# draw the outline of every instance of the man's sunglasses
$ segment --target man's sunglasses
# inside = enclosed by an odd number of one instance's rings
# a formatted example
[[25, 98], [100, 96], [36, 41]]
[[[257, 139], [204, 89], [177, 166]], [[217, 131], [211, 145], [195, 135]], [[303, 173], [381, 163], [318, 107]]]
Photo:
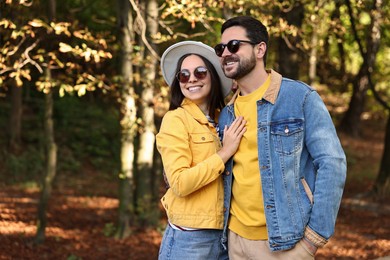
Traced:
[[236, 53], [239, 49], [241, 43], [248, 43], [252, 45], [254, 45], [258, 44], [251, 41], [241, 40], [232, 40], [225, 44], [221, 44], [223, 43], [217, 44], [214, 48], [215, 52], [217, 56], [221, 57], [226, 47], [229, 51], [231, 53]]
[[[176, 77], [179, 81], [180, 83], [184, 83], [183, 84], [188, 82], [191, 76], [191, 72], [187, 69], [183, 69], [177, 73]], [[200, 66], [196, 68], [195, 69], [193, 73], [196, 78], [200, 80], [206, 78], [208, 69], [206, 67]]]

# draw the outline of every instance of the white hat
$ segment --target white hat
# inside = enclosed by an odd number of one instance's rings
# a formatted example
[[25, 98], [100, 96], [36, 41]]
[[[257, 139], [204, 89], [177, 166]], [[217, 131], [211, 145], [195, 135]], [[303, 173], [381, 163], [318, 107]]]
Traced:
[[170, 87], [175, 77], [175, 71], [179, 60], [183, 55], [192, 53], [200, 55], [207, 59], [211, 62], [218, 74], [221, 82], [223, 96], [226, 97], [230, 93], [232, 85], [232, 79], [227, 78], [223, 72], [220, 64], [219, 57], [215, 53], [214, 49], [207, 45], [197, 41], [183, 41], [172, 45], [166, 49], [162, 56], [160, 64], [163, 76], [167, 84], [168, 84]]

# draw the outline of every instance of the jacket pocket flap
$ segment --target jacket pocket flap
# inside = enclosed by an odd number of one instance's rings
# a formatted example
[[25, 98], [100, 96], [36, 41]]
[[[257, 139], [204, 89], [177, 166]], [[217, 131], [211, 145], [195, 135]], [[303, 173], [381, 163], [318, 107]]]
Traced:
[[276, 135], [280, 135], [287, 136], [294, 134], [303, 130], [303, 120], [290, 120], [292, 121], [287, 121], [277, 122], [271, 125], [271, 133]]
[[199, 143], [212, 142], [213, 140], [213, 136], [209, 133], [192, 133], [194, 134], [190, 134], [191, 138], [194, 143]]

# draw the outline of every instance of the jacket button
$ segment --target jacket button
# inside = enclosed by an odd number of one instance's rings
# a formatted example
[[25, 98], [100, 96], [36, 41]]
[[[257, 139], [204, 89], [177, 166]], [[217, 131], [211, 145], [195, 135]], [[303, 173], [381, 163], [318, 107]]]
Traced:
[[229, 175], [231, 173], [229, 171], [225, 171], [225, 175]]
[[227, 210], [225, 206], [223, 210], [225, 213]]
[[201, 138], [203, 142], [205, 139], [205, 137], [204, 137]]

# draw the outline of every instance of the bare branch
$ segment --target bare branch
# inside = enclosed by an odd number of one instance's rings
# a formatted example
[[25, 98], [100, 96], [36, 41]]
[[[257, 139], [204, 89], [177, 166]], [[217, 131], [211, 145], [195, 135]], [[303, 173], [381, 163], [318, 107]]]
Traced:
[[[25, 59], [24, 63], [29, 63], [36, 67], [39, 72], [42, 73], [43, 73], [43, 69], [41, 67], [37, 62], [30, 58], [29, 53], [30, 51], [36, 47], [39, 42], [39, 39], [38, 39], [30, 46], [24, 51], [24, 56], [25, 54], [26, 60]], [[23, 67], [22, 65], [21, 67]]]
[[285, 34], [281, 35], [281, 36], [284, 40], [289, 49], [296, 51], [297, 51], [297, 48], [293, 46], [293, 45]]
[[355, 19], [354, 17], [352, 8], [350, 0], [345, 0], [345, 3], [347, 6], [348, 11], [350, 19], [351, 27], [356, 43], [357, 42], [361, 56], [364, 57], [365, 57], [366, 53], [363, 47], [361, 40], [358, 35], [358, 33], [356, 27]]
[[7, 56], [11, 56], [15, 54], [19, 49], [21, 45], [25, 42], [26, 38], [27, 37], [23, 37], [22, 39], [14, 49], [14, 50], [7, 53]]
[[173, 35], [174, 33], [172, 29], [166, 25], [163, 21], [159, 21], [159, 25], [167, 30], [170, 35]]
[[4, 69], [0, 71], [0, 75], [4, 74], [10, 71], [13, 71], [15, 69], [13, 68], [7, 68], [5, 69]]
[[160, 60], [160, 57], [150, 45], [147, 39], [146, 38], [146, 24], [138, 7], [134, 1], [135, 0], [129, 0], [133, 8], [137, 14], [137, 17], [141, 25], [141, 30], [142, 30], [141, 34], [141, 38], [144, 43], [148, 49], [157, 60]]
[[[7, 68], [0, 71], [0, 75], [1, 75], [10, 71], [13, 71], [18, 70], [22, 68], [26, 65], [30, 63], [31, 64], [35, 67], [36, 67], [39, 72], [43, 74], [43, 70], [40, 65], [29, 56], [29, 52], [36, 47], [39, 42], [39, 39], [32, 44], [32, 45], [25, 49], [24, 54], [26, 58], [17, 68]], [[20, 45], [20, 44], [15, 48], [19, 49]], [[12, 52], [15, 53], [16, 51]]]

